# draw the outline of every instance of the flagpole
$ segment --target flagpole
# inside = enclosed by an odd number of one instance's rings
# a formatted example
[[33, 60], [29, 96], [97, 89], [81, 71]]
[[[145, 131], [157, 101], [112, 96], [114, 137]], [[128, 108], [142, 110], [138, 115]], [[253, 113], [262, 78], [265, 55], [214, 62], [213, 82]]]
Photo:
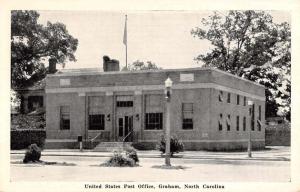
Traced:
[[126, 45], [125, 43], [126, 49], [126, 70], [127, 68], [127, 15], [125, 15], [125, 23], [126, 37]]

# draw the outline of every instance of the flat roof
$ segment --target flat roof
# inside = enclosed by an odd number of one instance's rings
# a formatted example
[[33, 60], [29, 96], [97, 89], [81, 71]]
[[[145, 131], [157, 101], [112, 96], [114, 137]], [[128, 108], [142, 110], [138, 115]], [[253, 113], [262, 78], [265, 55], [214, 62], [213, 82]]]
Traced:
[[126, 74], [147, 73], [160, 73], [167, 72], [196, 71], [202, 71], [200, 70], [206, 71], [204, 70], [211, 71], [215, 71], [221, 73], [225, 75], [231, 76], [238, 79], [254, 84], [261, 87], [265, 87], [264, 86], [256, 82], [251, 81], [242, 77], [237, 76], [230, 73], [215, 68], [209, 67], [197, 67], [195, 68], [189, 68], [169, 69], [161, 69], [149, 70], [129, 71], [111, 71], [105, 72], [99, 68], [89, 68], [69, 69], [62, 69], [58, 71], [54, 74], [48, 74], [46, 75], [50, 77], [71, 76], [76, 76], [97, 75], [107, 75]]

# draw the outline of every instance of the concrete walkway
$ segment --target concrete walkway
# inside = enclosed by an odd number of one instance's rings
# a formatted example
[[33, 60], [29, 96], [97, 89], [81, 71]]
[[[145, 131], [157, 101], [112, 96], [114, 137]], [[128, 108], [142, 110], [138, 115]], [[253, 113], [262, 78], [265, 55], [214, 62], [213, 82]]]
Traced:
[[[250, 160], [273, 161], [290, 161], [290, 147], [277, 146], [267, 147], [267, 150], [253, 151], [252, 154], [252, 158], [248, 158], [247, 152], [220, 152], [198, 151], [187, 151], [179, 153], [174, 155], [174, 158], [193, 159], [213, 159], [236, 160]], [[42, 156], [68, 156], [91, 157], [107, 157], [111, 156], [114, 152], [95, 152], [91, 150], [85, 150], [81, 153], [79, 150], [69, 149], [49, 149], [42, 151]], [[139, 150], [137, 151], [139, 158], [162, 158], [161, 154], [158, 150], [144, 151]], [[11, 150], [11, 154], [18, 155], [23, 155], [25, 152], [25, 150]]]

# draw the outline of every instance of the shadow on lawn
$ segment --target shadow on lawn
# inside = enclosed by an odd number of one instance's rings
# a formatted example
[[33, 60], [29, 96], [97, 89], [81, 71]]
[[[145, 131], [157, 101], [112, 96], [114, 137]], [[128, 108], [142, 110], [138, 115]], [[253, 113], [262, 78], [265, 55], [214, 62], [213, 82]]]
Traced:
[[160, 165], [155, 165], [150, 168], [165, 169], [170, 169], [174, 170], [172, 169], [179, 170], [184, 170], [190, 168], [190, 167], [181, 166], [181, 165], [176, 166], [170, 165], [172, 166]]
[[11, 164], [17, 164], [19, 165], [30, 166], [28, 167], [43, 165], [41, 166], [45, 165], [49, 165], [64, 166], [76, 166], [76, 164], [75, 163], [59, 162], [52, 162], [42, 161], [32, 162], [24, 163], [21, 161], [12, 161]]

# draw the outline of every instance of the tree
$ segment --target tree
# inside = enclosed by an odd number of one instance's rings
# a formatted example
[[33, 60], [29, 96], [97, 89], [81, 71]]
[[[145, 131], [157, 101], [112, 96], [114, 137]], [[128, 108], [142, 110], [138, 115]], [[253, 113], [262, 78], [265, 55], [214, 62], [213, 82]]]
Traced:
[[290, 79], [291, 57], [290, 51], [291, 47], [291, 36], [290, 27], [288, 23], [275, 24], [272, 20], [272, 16], [262, 11], [229, 11], [227, 15], [219, 14], [216, 12], [212, 15], [202, 20], [202, 26], [192, 29], [191, 34], [196, 37], [210, 41], [213, 46], [212, 50], [205, 54], [201, 54], [194, 59], [203, 62], [205, 67], [214, 67], [248, 79], [259, 83], [267, 87], [266, 94], [266, 103], [267, 107], [266, 116], [283, 115], [288, 115], [290, 110]]
[[45, 77], [47, 72], [47, 69], [44, 64], [49, 58], [56, 59], [59, 64], [65, 65], [66, 60], [72, 61], [76, 61], [74, 54], [77, 48], [78, 40], [71, 36], [68, 32], [65, 25], [59, 22], [55, 23], [47, 22], [46, 27], [38, 23], [39, 13], [36, 11], [23, 11], [17, 10], [11, 12], [11, 81], [12, 89], [24, 88], [31, 85]]
[[126, 71], [127, 70], [131, 71], [148, 70], [156, 70], [161, 69], [163, 68], [159, 67], [154, 63], [150, 61], [147, 61], [146, 64], [143, 62], [138, 60], [136, 61], [135, 61], [131, 64], [128, 65], [126, 69], [126, 67], [123, 67], [122, 71]]

